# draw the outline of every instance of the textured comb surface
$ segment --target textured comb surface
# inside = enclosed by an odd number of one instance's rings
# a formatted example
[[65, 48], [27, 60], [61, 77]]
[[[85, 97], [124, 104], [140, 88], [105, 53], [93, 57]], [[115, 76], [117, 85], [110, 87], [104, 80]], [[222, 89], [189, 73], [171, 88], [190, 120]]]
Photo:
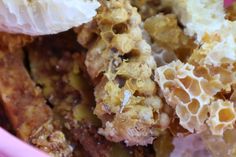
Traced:
[[207, 119], [207, 114], [208, 110], [206, 105], [210, 103], [211, 97], [214, 93], [210, 93], [205, 91], [203, 86], [210, 85], [204, 82], [208, 82], [203, 78], [200, 78], [194, 75], [194, 66], [188, 64], [184, 64], [179, 61], [175, 61], [167, 65], [157, 68], [156, 73], [156, 80], [160, 86], [166, 99], [167, 103], [176, 109], [176, 113], [180, 120], [180, 124], [185, 128], [191, 132], [195, 130], [201, 130], [205, 120]]
[[208, 121], [207, 122], [210, 127], [211, 130], [213, 134], [218, 135], [223, 135], [224, 131], [227, 129], [233, 129], [233, 125], [234, 125], [236, 119], [236, 115], [233, 102], [228, 101], [218, 100], [219, 101], [212, 102], [210, 106], [210, 117]]
[[[178, 16], [182, 24], [186, 26], [185, 30], [188, 35], [192, 36], [196, 34], [197, 34], [197, 40], [200, 41], [202, 37], [206, 32], [211, 33], [215, 32], [215, 31], [220, 29], [224, 24], [225, 20], [224, 19], [225, 14], [224, 11], [223, 0], [219, 0], [215, 1], [211, 0], [201, 0], [197, 1], [193, 0], [180, 0], [182, 1], [176, 0], [172, 0], [174, 1], [168, 0], [162, 0], [163, 3], [172, 7], [174, 11]], [[198, 11], [201, 10], [201, 12]]]
[[21, 33], [33, 35], [52, 34], [67, 30], [74, 26], [77, 26], [83, 23], [90, 21], [96, 13], [96, 9], [99, 7], [99, 3], [95, 0], [91, 1], [79, 0], [59, 0], [61, 1], [55, 0], [2, 0], [0, 3], [0, 30], [10, 32], [17, 33]]

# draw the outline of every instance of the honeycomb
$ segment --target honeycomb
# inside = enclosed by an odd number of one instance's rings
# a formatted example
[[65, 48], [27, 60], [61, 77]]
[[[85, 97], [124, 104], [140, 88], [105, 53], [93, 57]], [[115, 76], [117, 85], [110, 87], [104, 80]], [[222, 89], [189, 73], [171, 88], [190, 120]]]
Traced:
[[[222, 41], [220, 37], [216, 35], [214, 36], [210, 36], [206, 35], [203, 39], [204, 43], [203, 44], [199, 49], [195, 49], [193, 53], [188, 60], [188, 63], [193, 64], [196, 68], [196, 74], [199, 76], [204, 77], [209, 79], [213, 78], [218, 81], [221, 82], [222, 89], [228, 92], [230, 92], [233, 84], [235, 84], [236, 80], [236, 63], [234, 57], [236, 55], [235, 53], [233, 41], [232, 37], [232, 42], [227, 42]], [[206, 70], [208, 74], [207, 76], [206, 74]], [[230, 47], [232, 48], [227, 48]]]
[[[217, 66], [221, 66], [221, 64], [229, 63], [230, 64], [236, 61], [236, 47], [235, 40], [236, 32], [235, 30], [236, 22], [225, 19], [226, 14], [224, 10], [223, 0], [215, 1], [206, 1], [208, 0], [198, 1], [191, 0], [187, 1], [185, 0], [180, 3], [177, 1], [172, 1], [170, 4], [180, 20], [180, 21], [185, 27], [185, 33], [191, 36], [196, 36], [196, 42], [200, 43], [200, 47], [195, 54], [201, 55], [204, 59], [201, 60], [201, 64], [205, 64]], [[215, 10], [219, 10], [216, 13]], [[201, 10], [201, 12], [198, 11]]]
[[223, 135], [224, 131], [227, 129], [232, 129], [236, 119], [236, 112], [233, 103], [229, 101], [217, 100], [218, 101], [213, 101], [210, 105], [209, 109], [210, 115], [209, 119], [207, 121], [208, 124], [212, 133], [215, 135]]
[[144, 24], [142, 22], [140, 29], [141, 27], [143, 38], [151, 47], [151, 54], [153, 57], [156, 63], [156, 65], [157, 67], [168, 64], [169, 63], [172, 61], [177, 59], [177, 57], [175, 53], [174, 51], [173, 53], [173, 51], [160, 46], [154, 42], [151, 38], [149, 34], [144, 28]]
[[199, 1], [191, 0], [184, 0], [180, 1], [176, 0], [162, 0], [163, 5], [168, 5], [166, 6], [172, 7], [173, 12], [177, 15], [180, 21], [185, 27], [185, 33], [189, 35], [190, 36], [195, 36], [196, 34], [196, 40], [197, 42], [201, 42], [203, 36], [207, 33], [211, 34], [220, 30], [221, 30], [221, 28], [225, 23], [225, 18], [224, 5], [223, 7], [224, 1], [222, 0], [213, 1], [203, 0]]
[[[103, 121], [103, 128], [99, 129], [99, 133], [103, 135], [108, 139], [116, 142], [123, 141], [128, 145], [144, 145], [152, 143], [153, 139], [159, 135], [161, 131], [168, 127], [168, 125], [170, 118], [167, 113], [160, 111], [163, 105], [162, 101], [157, 95], [157, 86], [152, 79], [152, 74], [156, 66], [155, 60], [151, 54], [151, 47], [144, 39], [140, 26], [141, 22], [141, 18], [136, 9], [130, 5], [129, 1], [123, 0], [113, 0], [109, 1], [102, 1], [102, 5], [98, 11], [97, 15], [94, 19], [94, 21], [76, 30], [78, 37], [77, 41], [85, 45], [90, 45], [87, 54], [85, 62], [87, 70], [95, 85], [95, 97], [96, 101], [95, 114]], [[88, 37], [83, 37], [84, 31], [85, 31], [98, 37], [95, 41]], [[93, 29], [96, 24], [97, 30]]]
[[[164, 113], [159, 114], [159, 110], [161, 109], [163, 105], [160, 98], [156, 96], [151, 96], [147, 97], [141, 96], [134, 96], [134, 92], [151, 92], [144, 88], [144, 87], [148, 88], [149, 84], [148, 82], [137, 82], [131, 79], [126, 81], [125, 86], [119, 89], [118, 84], [114, 81], [107, 81], [105, 80], [98, 85], [95, 90], [95, 96], [98, 103], [96, 107], [95, 112], [101, 119], [106, 121], [104, 129], [100, 129], [99, 132], [115, 142], [125, 139], [125, 141], [128, 145], [132, 145], [134, 143], [138, 143], [141, 145], [145, 145], [148, 141], [148, 143], [152, 143], [153, 135], [157, 136], [156, 131], [159, 130], [157, 125], [161, 125], [165, 129], [168, 125], [169, 121], [169, 117]], [[112, 117], [112, 121], [107, 121], [107, 117], [113, 114], [117, 114]], [[106, 93], [100, 93], [104, 91]], [[157, 115], [157, 117], [154, 116]]]
[[217, 96], [222, 90], [230, 92], [231, 86], [235, 81], [235, 72], [232, 73], [231, 71], [236, 71], [231, 69], [227, 72], [225, 67], [216, 67], [210, 66], [206, 67], [202, 66], [195, 66], [188, 63], [182, 63], [179, 61], [174, 61], [167, 65], [157, 68], [155, 72], [155, 78], [159, 85], [165, 97], [168, 104], [175, 108], [176, 113], [180, 120], [180, 124], [185, 128], [191, 132], [200, 132], [205, 129], [205, 122], [207, 119], [207, 123], [213, 135], [222, 135], [227, 128], [232, 129], [236, 114], [233, 107], [233, 103], [229, 101], [225, 101], [221, 100]]
[[[224, 65], [227, 64], [233, 66], [232, 64], [234, 64], [236, 60], [236, 55], [235, 51], [236, 51], [235, 41], [234, 37], [236, 34], [234, 34], [230, 31], [231, 33], [228, 32], [227, 34], [225, 33], [224, 35], [216, 34], [211, 35], [207, 34], [203, 37], [202, 46], [198, 49], [194, 50], [194, 52], [192, 56], [190, 56], [189, 61], [190, 62], [195, 62], [202, 65], [211, 65], [215, 67], [221, 67], [224, 63]], [[226, 28], [228, 29], [233, 29], [234, 26], [230, 27]]]
[[147, 19], [144, 23], [144, 29], [146, 30], [153, 40], [155, 44], [170, 51], [173, 51], [180, 60], [185, 61], [190, 55], [193, 51], [193, 50], [196, 46], [193, 39], [185, 35], [183, 31], [178, 25], [176, 15], [172, 14], [165, 14], [167, 15], [159, 14], [155, 15], [157, 16], [153, 16]]
[[[227, 105], [232, 111], [231, 121], [226, 123], [219, 121], [221, 116], [217, 115], [221, 108], [226, 108], [227, 104], [231, 104], [235, 101], [236, 61], [235, 30], [236, 22], [230, 20], [233, 14], [228, 16], [226, 20], [223, 5], [223, 1], [198, 1], [188, 0], [178, 1], [162, 0], [161, 7], [171, 7], [175, 14], [163, 12], [154, 16], [144, 17], [145, 21], [140, 30], [141, 19], [136, 16], [136, 20], [132, 20], [131, 13], [127, 14], [128, 7], [119, 8], [121, 17], [118, 16], [114, 19], [110, 19], [111, 16], [115, 17], [108, 8], [113, 7], [120, 2], [115, 2], [107, 7], [105, 3], [113, 3], [111, 2], [104, 2], [95, 20], [89, 24], [85, 25], [81, 32], [86, 32], [91, 33], [83, 39], [83, 35], [78, 32], [78, 41], [83, 44], [91, 45], [88, 51], [86, 62], [89, 74], [96, 84], [95, 95], [97, 104], [95, 112], [102, 121], [104, 126], [99, 132], [104, 135], [109, 139], [115, 141], [125, 141], [128, 145], [139, 144], [143, 145], [152, 141], [163, 128], [170, 127], [170, 114], [167, 114], [165, 109], [167, 104], [171, 107], [170, 111], [177, 115], [177, 122], [184, 128], [191, 132], [201, 132], [209, 129], [213, 135], [222, 135], [228, 129], [232, 129], [235, 112], [231, 105]], [[154, 85], [152, 81], [153, 69], [155, 69], [155, 80], [160, 87]], [[147, 1], [132, 1], [134, 4], [139, 2], [139, 6]], [[158, 132], [153, 137], [153, 127], [154, 125]], [[102, 18], [108, 11], [109, 13], [106, 18]], [[218, 106], [217, 112], [211, 111]], [[156, 101], [156, 105], [148, 105], [144, 103], [152, 104]], [[96, 40], [90, 38], [96, 35]], [[142, 136], [145, 131], [148, 135]], [[165, 100], [161, 102], [162, 95]], [[149, 114], [143, 114], [144, 111]], [[136, 117], [131, 119], [127, 117]], [[162, 127], [156, 127], [157, 124]], [[126, 126], [130, 126], [129, 130]], [[123, 1], [123, 4], [128, 3]], [[224, 109], [222, 112], [225, 115]]]
[[[168, 104], [174, 108], [182, 126], [190, 132], [199, 132], [205, 130], [206, 127], [209, 128], [214, 135], [223, 135], [226, 129], [232, 129], [235, 117], [235, 112], [232, 104], [235, 102], [235, 96], [234, 87], [236, 79], [236, 49], [235, 38], [236, 34], [235, 30], [236, 22], [225, 19], [225, 14], [223, 6], [223, 1], [191, 1], [172, 1], [164, 0], [161, 2], [165, 5], [171, 6], [174, 12], [185, 27], [185, 33], [196, 38], [195, 42], [199, 44], [199, 46], [194, 48], [193, 53], [182, 62], [178, 61], [174, 61], [166, 65], [157, 68], [155, 72], [155, 78], [160, 87], [163, 94]], [[167, 32], [168, 35], [163, 35], [160, 22], [155, 25], [154, 18], [158, 21], [168, 21], [170, 15], [159, 15], [147, 19], [146, 24], [150, 21], [149, 28], [144, 26], [148, 32], [148, 30], [153, 30], [162, 35], [156, 35], [156, 39], [154, 31], [149, 32], [153, 40], [163, 40], [165, 36], [169, 36], [174, 40], [176, 33], [172, 33], [175, 35], [171, 35], [171, 31]], [[168, 30], [173, 29], [174, 24], [170, 25], [170, 21], [168, 26], [166, 23], [165, 27], [171, 26]], [[221, 121], [227, 115], [229, 120], [226, 122]], [[170, 48], [171, 44], [173, 50], [175, 44], [166, 42]], [[218, 13], [214, 11], [218, 9]], [[222, 107], [224, 110], [220, 111]], [[179, 59], [180, 57], [176, 54]], [[155, 27], [159, 29], [154, 29]]]
[[154, 58], [156, 62], [158, 68], [159, 67], [165, 65], [177, 59], [177, 58], [176, 54], [172, 51], [162, 48], [159, 46], [155, 44], [153, 44], [151, 45], [152, 49], [152, 55]]
[[[81, 29], [89, 33], [96, 32], [95, 35], [99, 36], [97, 40], [93, 42], [89, 48], [86, 59], [85, 63], [91, 78], [95, 78], [101, 73], [107, 70], [109, 66], [111, 59], [113, 59], [114, 64], [119, 64], [122, 60], [118, 55], [124, 55], [128, 53], [135, 56], [138, 55], [140, 50], [145, 54], [136, 57], [136, 59], [141, 60], [145, 62], [154, 68], [156, 65], [154, 59], [150, 56], [151, 49], [149, 45], [142, 39], [142, 32], [138, 25], [141, 23], [141, 18], [136, 9], [131, 6], [128, 1], [124, 1], [122, 5], [126, 5], [126, 7], [121, 7], [121, 2], [117, 1], [117, 2], [111, 1], [113, 2], [109, 2], [111, 6], [108, 6], [113, 9], [105, 10], [105, 7], [101, 7], [95, 19], [96, 25], [98, 26], [98, 30], [88, 29], [90, 30], [85, 30], [87, 26], [86, 25]], [[80, 32], [77, 40], [81, 43], [84, 37]], [[87, 42], [91, 42], [89, 39]], [[108, 2], [104, 2], [104, 4]], [[96, 60], [96, 62], [93, 61]]]
[[[184, 64], [179, 61], [174, 61], [167, 65], [157, 68], [155, 72], [155, 78], [159, 85], [166, 99], [167, 103], [176, 109], [176, 113], [180, 120], [180, 124], [185, 128], [191, 132], [197, 131], [201, 130], [204, 123], [207, 118], [208, 106], [211, 100], [213, 95], [219, 90], [218, 87], [220, 85], [215, 82], [209, 82], [205, 79], [201, 77], [197, 77], [194, 73], [194, 66], [188, 64]], [[216, 86], [214, 90], [206, 90], [210, 87], [207, 87], [211, 84]]]
[[41, 35], [45, 35], [54, 34], [68, 30], [73, 27], [89, 21], [96, 15], [96, 9], [100, 6], [98, 0], [94, 0], [86, 1], [88, 0], [72, 1], [34, 1], [30, 0], [24, 1], [17, 1], [1, 0], [0, 13], [1, 18], [0, 25], [0, 31], [2, 32], [26, 34], [34, 36]]

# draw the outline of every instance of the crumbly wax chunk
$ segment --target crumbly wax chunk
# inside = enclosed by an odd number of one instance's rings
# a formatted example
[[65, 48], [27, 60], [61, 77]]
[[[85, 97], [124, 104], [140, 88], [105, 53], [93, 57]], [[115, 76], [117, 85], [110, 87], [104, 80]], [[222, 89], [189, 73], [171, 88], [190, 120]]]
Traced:
[[85, 36], [84, 38], [79, 36], [84, 34], [83, 31], [77, 29], [78, 35], [78, 41], [84, 44], [89, 43], [89, 46], [85, 62], [89, 74], [95, 83], [95, 97], [96, 101], [95, 114], [102, 120], [103, 126], [98, 132], [103, 135], [109, 140], [117, 142], [123, 141], [128, 145], [145, 145], [149, 144], [168, 126], [170, 119], [169, 114], [160, 111], [164, 104], [157, 94], [157, 84], [152, 80], [153, 70], [157, 67], [154, 58], [151, 54], [151, 47], [144, 39], [140, 26], [141, 22], [141, 18], [136, 9], [130, 5], [129, 1], [125, 0], [112, 0], [110, 1], [102, 1], [102, 5], [98, 11], [97, 15], [92, 23], [96, 23], [97, 29], [94, 31], [90, 24], [81, 29], [96, 34], [97, 40], [93, 41]]

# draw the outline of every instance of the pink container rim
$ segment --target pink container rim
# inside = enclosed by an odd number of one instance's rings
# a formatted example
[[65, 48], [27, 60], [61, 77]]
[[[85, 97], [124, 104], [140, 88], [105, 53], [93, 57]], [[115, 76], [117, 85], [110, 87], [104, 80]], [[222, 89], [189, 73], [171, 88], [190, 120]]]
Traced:
[[10, 134], [6, 131], [0, 127], [0, 157], [27, 157], [25, 156], [34, 157], [50, 157], [45, 153], [44, 153], [37, 149], [31, 146], [20, 140], [14, 136]]

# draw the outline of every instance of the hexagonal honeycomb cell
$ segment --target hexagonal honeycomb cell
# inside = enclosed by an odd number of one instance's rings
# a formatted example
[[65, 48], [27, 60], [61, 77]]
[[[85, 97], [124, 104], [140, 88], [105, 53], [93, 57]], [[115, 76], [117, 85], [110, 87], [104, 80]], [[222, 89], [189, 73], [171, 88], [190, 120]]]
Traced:
[[158, 68], [159, 67], [165, 65], [175, 60], [177, 60], [177, 57], [175, 53], [174, 52], [161, 47], [156, 44], [153, 44], [151, 45], [152, 49], [152, 55], [154, 58], [156, 62]]
[[215, 80], [208, 80], [203, 77], [199, 77], [195, 75], [195, 67], [187, 63], [185, 64], [178, 61], [174, 61], [167, 65], [157, 68], [155, 72], [155, 79], [159, 85], [166, 99], [167, 103], [176, 109], [176, 113], [180, 120], [180, 124], [185, 128], [191, 132], [200, 131], [203, 127], [206, 120], [208, 116], [208, 106], [213, 97], [217, 92], [221, 90], [220, 82], [218, 82]]
[[223, 134], [226, 129], [232, 129], [236, 119], [236, 112], [233, 103], [229, 101], [217, 100], [218, 101], [213, 101], [210, 105], [209, 109], [210, 115], [209, 119], [207, 120], [207, 124], [209, 125], [211, 132], [215, 135], [223, 135]]

